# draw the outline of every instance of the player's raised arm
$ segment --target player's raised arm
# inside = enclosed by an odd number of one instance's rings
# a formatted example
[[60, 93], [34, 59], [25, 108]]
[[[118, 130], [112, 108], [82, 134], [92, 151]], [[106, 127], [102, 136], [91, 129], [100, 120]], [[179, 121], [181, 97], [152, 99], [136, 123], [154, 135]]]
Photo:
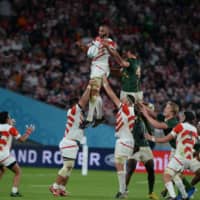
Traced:
[[89, 47], [88, 45], [84, 44], [80, 41], [77, 41], [76, 44], [82, 51], [86, 53]]
[[145, 137], [146, 139], [156, 143], [166, 143], [173, 139], [175, 137], [171, 134], [169, 134], [165, 136], [160, 138], [156, 138], [156, 137], [149, 134], [145, 134]]
[[166, 123], [164, 122], [160, 122], [153, 118], [149, 113], [145, 107], [142, 107], [141, 110], [142, 113], [149, 123], [154, 127], [160, 129], [167, 129], [168, 127]]
[[116, 49], [110, 47], [109, 43], [107, 41], [103, 40], [101, 41], [103, 42], [101, 42], [103, 46], [107, 49], [111, 56], [113, 56], [118, 64], [122, 67], [129, 67], [130, 63], [129, 65], [129, 62], [125, 61], [116, 50]]
[[9, 117], [7, 121], [8, 123], [11, 127], [9, 131], [9, 132], [13, 137], [20, 142], [25, 142], [29, 137], [31, 133], [35, 130], [35, 126], [33, 124], [27, 125], [26, 126], [26, 130], [24, 134], [22, 136], [19, 132], [15, 127], [16, 126], [14, 126], [16, 122], [15, 119]]
[[157, 117], [157, 113], [152, 109], [150, 107], [148, 103], [142, 102], [138, 102], [138, 105], [142, 111], [144, 108], [152, 118], [156, 118]]
[[31, 124], [32, 125], [26, 125], [26, 130], [24, 134], [25, 135], [23, 135], [17, 139], [17, 140], [21, 142], [25, 142], [29, 137], [34, 130], [35, 130], [35, 126]]
[[108, 95], [112, 100], [118, 108], [120, 107], [121, 103], [120, 99], [118, 98], [110, 86], [110, 84], [109, 84], [107, 79], [105, 75], [103, 78], [103, 86], [105, 90]]

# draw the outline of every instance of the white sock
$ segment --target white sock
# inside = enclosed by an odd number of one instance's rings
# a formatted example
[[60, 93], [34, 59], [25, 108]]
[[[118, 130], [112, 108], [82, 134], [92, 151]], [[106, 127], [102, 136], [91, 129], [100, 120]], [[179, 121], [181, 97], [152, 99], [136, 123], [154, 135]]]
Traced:
[[59, 189], [60, 186], [55, 182], [53, 185], [54, 190], [55, 189]]
[[119, 192], [124, 193], [126, 188], [125, 177], [125, 172], [123, 171], [119, 171], [118, 173], [117, 171], [119, 186]]
[[18, 192], [18, 188], [16, 187], [12, 187], [12, 193], [17, 193]]
[[186, 193], [185, 187], [182, 181], [182, 180], [179, 175], [176, 175], [173, 180], [174, 180], [175, 183], [183, 198], [187, 198], [188, 196], [187, 191]]
[[97, 100], [95, 98], [94, 100], [90, 100], [89, 103], [89, 108], [88, 112], [87, 121], [93, 122], [91, 121], [93, 121], [94, 113], [95, 108]]
[[97, 119], [101, 119], [103, 115], [103, 102], [101, 96], [98, 96], [96, 100], [96, 107], [95, 105], [96, 112], [97, 114], [96, 113]]
[[165, 183], [165, 187], [166, 187], [170, 196], [170, 197], [175, 198], [176, 197], [176, 193], [175, 193], [172, 181]]

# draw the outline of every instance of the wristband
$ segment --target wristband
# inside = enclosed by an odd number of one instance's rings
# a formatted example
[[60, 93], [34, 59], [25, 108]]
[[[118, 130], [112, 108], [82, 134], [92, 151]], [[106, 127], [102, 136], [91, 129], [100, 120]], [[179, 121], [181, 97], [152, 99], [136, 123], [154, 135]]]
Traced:
[[154, 142], [156, 141], [156, 138], [153, 136], [152, 135], [151, 141]]
[[27, 131], [26, 130], [25, 135], [29, 136], [31, 133], [31, 131]]

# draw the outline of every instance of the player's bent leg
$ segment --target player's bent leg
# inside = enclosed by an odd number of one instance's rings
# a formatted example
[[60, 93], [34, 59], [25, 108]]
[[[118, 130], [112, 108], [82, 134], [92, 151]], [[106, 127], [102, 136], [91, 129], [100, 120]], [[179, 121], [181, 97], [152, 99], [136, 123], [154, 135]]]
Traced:
[[148, 177], [148, 181], [149, 193], [148, 198], [150, 199], [157, 200], [159, 199], [157, 195], [153, 192], [154, 188], [155, 178], [154, 166], [154, 162], [153, 159], [148, 160], [145, 164], [144, 164], [147, 171]]
[[188, 197], [187, 193], [185, 189], [185, 187], [183, 183], [182, 179], [181, 179], [179, 174], [177, 174], [173, 179], [175, 184], [180, 192], [182, 196], [182, 198], [186, 199]]
[[74, 160], [70, 160], [66, 159], [68, 160], [64, 160], [63, 168], [58, 172], [58, 175], [62, 177], [61, 181], [57, 183], [59, 183], [59, 188], [60, 196], [67, 196], [68, 194], [68, 192], [66, 192], [66, 187], [65, 187], [68, 181], [71, 174], [72, 170], [74, 166], [75, 161]]
[[190, 184], [183, 179], [184, 185], [186, 185], [186, 191], [187, 191], [189, 199], [191, 197], [192, 197], [196, 190], [196, 188], [194, 187], [200, 180], [200, 163], [198, 159], [194, 158], [190, 163], [189, 161], [189, 169], [195, 174]]
[[68, 194], [68, 192], [66, 192], [66, 187], [65, 187], [68, 181], [75, 163], [74, 159], [66, 159], [66, 160], [64, 159], [63, 167], [59, 170], [58, 175], [56, 179], [55, 183], [53, 183], [52, 187], [51, 185], [49, 189], [54, 196], [67, 196]]
[[167, 189], [169, 194], [172, 199], [174, 198], [174, 199], [176, 198], [176, 194], [174, 188], [172, 180], [172, 177], [174, 177], [176, 173], [174, 170], [167, 167], [165, 170], [163, 177], [163, 178], [165, 185], [166, 189]]
[[126, 180], [126, 189], [128, 187], [129, 183], [133, 173], [134, 173], [135, 169], [136, 169], [137, 161], [137, 160], [131, 158], [129, 159], [128, 160], [127, 165]]
[[199, 169], [192, 170], [195, 174], [195, 175], [191, 182], [191, 185], [195, 186], [200, 180], [200, 167], [197, 168]]
[[185, 178], [183, 174], [180, 175], [180, 176], [186, 189], [186, 191], [188, 191], [193, 188], [193, 186], [186, 178], [186, 176]]
[[[181, 174], [179, 175], [182, 180], [183, 183], [186, 191], [188, 195], [188, 199], [189, 198], [193, 195], [195, 191], [195, 187], [193, 186], [192, 185], [186, 178], [183, 174]], [[181, 200], [182, 198], [181, 192], [180, 191], [178, 187], [179, 193], [178, 197], [177, 195], [177, 200]]]
[[74, 166], [74, 162], [76, 161], [72, 160], [64, 160], [63, 167], [59, 170], [58, 175], [59, 175], [65, 178], [70, 176], [73, 168]]

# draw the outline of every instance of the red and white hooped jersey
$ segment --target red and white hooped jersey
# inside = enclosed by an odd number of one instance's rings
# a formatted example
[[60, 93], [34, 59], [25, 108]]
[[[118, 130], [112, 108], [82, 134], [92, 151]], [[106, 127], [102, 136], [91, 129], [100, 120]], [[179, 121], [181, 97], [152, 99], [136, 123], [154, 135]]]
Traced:
[[20, 138], [21, 136], [16, 128], [8, 124], [0, 124], [0, 151], [9, 150], [10, 150], [12, 142], [12, 138], [14, 137], [16, 139]]
[[135, 115], [134, 108], [132, 105], [131, 107], [126, 104], [121, 104], [121, 105], [118, 112], [116, 116], [116, 120], [115, 133], [116, 137], [122, 138], [125, 139], [132, 139], [133, 137], [131, 131], [133, 130], [135, 119]]
[[77, 104], [72, 107], [72, 108], [68, 110], [67, 115], [67, 121], [66, 126], [65, 133], [64, 137], [67, 139], [71, 139], [81, 141], [83, 136], [83, 130], [79, 128], [81, 123], [83, 122], [83, 116], [82, 111], [78, 104]]
[[[101, 43], [102, 39], [100, 37], [96, 37], [94, 41], [93, 40], [93, 44], [97, 45], [98, 49], [98, 53], [92, 60], [92, 65], [96, 65], [103, 68], [105, 67], [105, 68], [109, 66], [109, 57], [110, 55], [108, 51]], [[108, 41], [109, 47], [115, 49], [117, 48], [117, 46], [115, 42], [110, 38], [105, 38], [104, 40]]]
[[194, 146], [197, 141], [198, 136], [196, 127], [186, 122], [184, 123], [180, 123], [175, 127], [173, 129], [171, 133], [175, 138], [176, 136], [176, 147], [175, 156], [180, 157], [180, 156], [186, 159], [191, 160], [192, 160], [193, 156]]

